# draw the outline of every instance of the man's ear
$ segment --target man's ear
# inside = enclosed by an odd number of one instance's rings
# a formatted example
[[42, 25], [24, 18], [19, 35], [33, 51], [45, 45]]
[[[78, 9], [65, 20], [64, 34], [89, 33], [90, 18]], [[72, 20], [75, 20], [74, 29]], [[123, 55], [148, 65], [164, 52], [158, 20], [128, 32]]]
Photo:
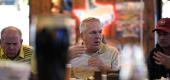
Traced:
[[23, 39], [21, 39], [21, 45], [23, 43]]
[[80, 33], [80, 37], [81, 39], [83, 35], [81, 34], [83, 33]]
[[82, 40], [84, 40], [83, 33], [80, 33], [80, 37], [81, 41], [80, 40], [81, 45], [84, 45], [84, 41]]
[[83, 37], [83, 33], [80, 33], [80, 38], [83, 39], [84, 35]]

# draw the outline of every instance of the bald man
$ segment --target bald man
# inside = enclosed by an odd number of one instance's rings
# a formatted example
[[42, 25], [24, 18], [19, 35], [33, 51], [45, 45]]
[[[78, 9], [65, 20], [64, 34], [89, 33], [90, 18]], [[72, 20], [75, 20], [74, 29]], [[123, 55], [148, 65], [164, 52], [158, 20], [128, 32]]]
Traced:
[[27, 45], [23, 45], [22, 42], [23, 42], [22, 35], [21, 31], [17, 28], [13, 26], [9, 26], [5, 28], [1, 31], [0, 47], [0, 60], [7, 60], [19, 62], [25, 63], [30, 65], [32, 69], [31, 68], [32, 75], [30, 76], [31, 80], [36, 80], [36, 75], [34, 73], [34, 64], [35, 63], [32, 63], [36, 61], [32, 59], [34, 58], [32, 57], [33, 53], [34, 52], [32, 47]]
[[1, 31], [1, 38], [0, 43], [1, 41], [0, 46], [1, 46], [0, 49], [0, 59], [4, 59], [20, 62], [22, 62], [30, 64], [31, 60], [31, 58], [33, 51], [32, 47], [24, 45], [22, 45], [23, 40], [22, 39], [22, 35], [21, 31], [17, 28], [13, 26], [9, 26], [5, 28]]

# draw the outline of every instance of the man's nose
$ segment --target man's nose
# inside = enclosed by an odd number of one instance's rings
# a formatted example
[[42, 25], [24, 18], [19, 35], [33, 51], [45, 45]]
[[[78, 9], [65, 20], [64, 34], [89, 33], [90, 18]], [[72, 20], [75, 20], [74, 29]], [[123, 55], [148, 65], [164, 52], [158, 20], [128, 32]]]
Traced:
[[96, 37], [99, 38], [101, 37], [101, 33], [96, 33]]

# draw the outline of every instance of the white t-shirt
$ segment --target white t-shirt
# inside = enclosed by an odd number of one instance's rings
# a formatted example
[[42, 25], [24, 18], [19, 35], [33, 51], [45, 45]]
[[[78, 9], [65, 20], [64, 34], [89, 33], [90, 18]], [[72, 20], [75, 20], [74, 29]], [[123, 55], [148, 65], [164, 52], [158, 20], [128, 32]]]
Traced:
[[[110, 46], [105, 44], [103, 44], [102, 43], [101, 48], [98, 53], [97, 53], [95, 57], [96, 57], [97, 57], [106, 65], [112, 68], [113, 71], [115, 71], [119, 70], [120, 66], [119, 64], [119, 60], [118, 57], [119, 59], [119, 54], [116, 48]], [[83, 77], [89, 77], [93, 75], [94, 73], [94, 71], [99, 71], [99, 69], [95, 67], [93, 67], [88, 65], [88, 60], [92, 57], [93, 57], [95, 56], [91, 56], [86, 53], [83, 54], [79, 57], [75, 58], [70, 61], [71, 66], [72, 65], [75, 75], [78, 74], [80, 74], [76, 77], [80, 76]]]

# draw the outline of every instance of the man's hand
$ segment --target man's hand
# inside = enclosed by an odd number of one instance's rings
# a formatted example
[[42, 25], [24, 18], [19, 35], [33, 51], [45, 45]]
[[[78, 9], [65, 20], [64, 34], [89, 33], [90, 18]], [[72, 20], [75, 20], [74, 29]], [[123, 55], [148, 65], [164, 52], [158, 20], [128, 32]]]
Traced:
[[164, 54], [160, 52], [155, 53], [157, 52], [155, 52], [153, 58], [155, 59], [155, 63], [159, 65], [162, 65], [169, 69], [170, 69], [170, 56]]
[[89, 58], [88, 63], [88, 65], [95, 67], [102, 71], [106, 72], [107, 71], [111, 71], [111, 68], [104, 64], [100, 58], [92, 56], [93, 57]]
[[70, 47], [69, 50], [69, 56], [70, 60], [77, 57], [81, 56], [81, 54], [82, 54], [85, 52], [86, 48], [82, 45], [74, 45]]

